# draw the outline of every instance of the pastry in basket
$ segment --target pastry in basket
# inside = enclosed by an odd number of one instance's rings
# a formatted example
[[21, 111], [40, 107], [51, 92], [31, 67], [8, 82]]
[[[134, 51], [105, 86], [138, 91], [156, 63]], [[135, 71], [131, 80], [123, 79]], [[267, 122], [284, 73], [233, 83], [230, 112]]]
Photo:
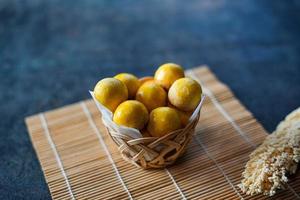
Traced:
[[252, 195], [261, 193], [271, 196], [275, 194], [278, 189], [283, 189], [287, 187], [288, 178], [287, 175], [296, 173], [297, 168], [300, 158], [300, 107], [298, 109], [289, 114], [278, 126], [276, 130], [270, 135], [266, 137], [265, 141], [250, 155], [250, 159], [246, 165], [245, 170], [243, 173], [243, 180], [239, 186], [243, 192]]
[[171, 164], [181, 155], [189, 142], [190, 141], [199, 118], [201, 108], [204, 98], [200, 84], [196, 81], [184, 75], [184, 71], [182, 67], [173, 63], [166, 63], [158, 68], [153, 77], [149, 76], [138, 79], [137, 77], [131, 74], [125, 73], [118, 74], [113, 78], [106, 78], [99, 81], [91, 93], [102, 115], [103, 122], [112, 138], [118, 146], [122, 156], [126, 160], [142, 168], [161, 168]]

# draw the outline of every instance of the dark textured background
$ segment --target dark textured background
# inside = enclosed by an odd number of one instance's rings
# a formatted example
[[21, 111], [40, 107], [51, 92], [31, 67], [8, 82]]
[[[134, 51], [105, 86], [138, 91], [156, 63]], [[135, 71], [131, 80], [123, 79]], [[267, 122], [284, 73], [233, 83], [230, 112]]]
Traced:
[[170, 61], [178, 63], [188, 68], [207, 63], [221, 80], [229, 85], [235, 94], [265, 127], [268, 131], [272, 131], [280, 120], [288, 113], [300, 105], [300, 1], [285, 0], [211, 0], [201, 1], [159, 0], [153, 1], [141, 0], [137, 1], [91, 0], [78, 1], [72, 0], [0, 0], [0, 114], [0, 199], [45, 199], [50, 198], [39, 164], [30, 142], [23, 120], [26, 116], [72, 103], [89, 97], [88, 91], [101, 78], [125, 71], [134, 73], [139, 76], [150, 75], [159, 64]]

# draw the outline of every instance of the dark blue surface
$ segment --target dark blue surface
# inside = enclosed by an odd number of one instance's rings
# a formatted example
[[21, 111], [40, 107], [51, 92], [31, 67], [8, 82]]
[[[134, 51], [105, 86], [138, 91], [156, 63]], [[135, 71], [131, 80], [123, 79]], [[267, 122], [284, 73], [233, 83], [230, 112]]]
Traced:
[[135, 1], [111, 1], [89, 0], [83, 1], [63, 0], [0, 0], [0, 111], [1, 115], [0, 126], [0, 199], [45, 199], [50, 198], [39, 164], [30, 142], [23, 120], [26, 116], [89, 98], [88, 90], [101, 78], [125, 71], [134, 73], [139, 76], [150, 75], [160, 63], [171, 61], [189, 68], [202, 64], [208, 64], [221, 80], [230, 86], [235, 94], [242, 102], [269, 131], [273, 130], [278, 122], [287, 114], [300, 105], [300, 2], [290, 0], [256, 0], [152, 1], [143, 0]]

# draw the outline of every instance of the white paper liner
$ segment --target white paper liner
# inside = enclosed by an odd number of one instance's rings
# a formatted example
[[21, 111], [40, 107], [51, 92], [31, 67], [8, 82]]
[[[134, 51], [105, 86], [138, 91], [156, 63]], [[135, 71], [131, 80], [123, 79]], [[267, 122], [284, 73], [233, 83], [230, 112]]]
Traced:
[[96, 99], [93, 93], [93, 91], [89, 91], [94, 100], [95, 104], [96, 102], [97, 107], [101, 113], [102, 115], [102, 120], [105, 125], [113, 128], [113, 129], [118, 131], [118, 132], [128, 136], [134, 138], [134, 139], [143, 137], [139, 130], [132, 128], [118, 125], [114, 122], [113, 121], [113, 113], [109, 110]]

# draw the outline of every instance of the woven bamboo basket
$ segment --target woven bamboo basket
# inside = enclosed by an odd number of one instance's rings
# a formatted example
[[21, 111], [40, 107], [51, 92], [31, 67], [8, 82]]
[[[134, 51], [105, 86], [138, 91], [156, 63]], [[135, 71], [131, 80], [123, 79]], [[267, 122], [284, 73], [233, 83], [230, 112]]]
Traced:
[[[200, 116], [201, 109], [206, 95], [202, 95], [201, 101], [197, 107], [192, 115], [188, 124], [182, 129], [171, 132], [166, 135], [162, 137], [142, 137], [140, 132], [136, 129], [119, 126], [112, 122], [112, 116], [106, 117], [105, 111], [108, 112], [107, 109], [104, 110], [103, 106], [95, 99], [92, 92], [91, 93], [97, 106], [102, 115], [102, 120], [105, 126], [108, 133], [112, 139], [118, 147], [119, 151], [122, 156], [124, 160], [136, 166], [144, 169], [155, 168], [163, 168], [174, 163], [185, 151], [195, 131], [195, 128], [199, 120]], [[132, 132], [132, 135], [128, 134], [128, 132]], [[141, 135], [139, 137], [135, 135]]]

